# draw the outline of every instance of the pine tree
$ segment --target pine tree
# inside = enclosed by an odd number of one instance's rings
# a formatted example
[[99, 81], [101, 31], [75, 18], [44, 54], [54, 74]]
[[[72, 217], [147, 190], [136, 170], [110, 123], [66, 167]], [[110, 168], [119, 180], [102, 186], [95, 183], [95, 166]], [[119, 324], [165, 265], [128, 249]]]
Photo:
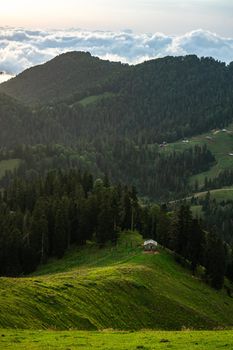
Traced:
[[170, 223], [170, 219], [166, 211], [165, 210], [161, 210], [158, 221], [157, 228], [157, 237], [158, 243], [166, 247], [168, 247], [169, 243], [169, 235]]
[[31, 244], [33, 250], [35, 251], [38, 262], [39, 262], [43, 263], [46, 259], [48, 254], [49, 249], [48, 244], [48, 224], [46, 212], [46, 202], [45, 200], [41, 198], [36, 203], [35, 207], [33, 211], [31, 223], [31, 231], [30, 246]]
[[188, 240], [187, 252], [187, 256], [191, 263], [193, 273], [195, 273], [198, 264], [201, 264], [203, 260], [203, 254], [204, 238], [204, 234], [199, 224], [197, 219], [192, 220], [192, 225], [190, 233]]
[[61, 202], [58, 202], [56, 211], [55, 216], [54, 237], [53, 248], [54, 246], [54, 255], [58, 258], [62, 258], [64, 254], [67, 247], [67, 234], [66, 219], [66, 215], [61, 204]]
[[209, 279], [211, 286], [217, 289], [221, 289], [223, 285], [224, 281], [225, 267], [225, 252], [223, 244], [221, 240], [217, 238], [214, 234], [208, 234], [207, 242], [205, 252], [205, 258], [206, 274], [208, 279]]

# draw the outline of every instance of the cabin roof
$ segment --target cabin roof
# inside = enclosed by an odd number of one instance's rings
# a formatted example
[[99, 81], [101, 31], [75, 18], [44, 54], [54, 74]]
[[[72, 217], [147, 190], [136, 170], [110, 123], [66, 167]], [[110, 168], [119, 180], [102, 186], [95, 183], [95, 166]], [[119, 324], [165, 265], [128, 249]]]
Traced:
[[159, 244], [157, 242], [151, 239], [150, 240], [146, 240], [143, 245], [145, 246], [149, 244], [151, 244], [156, 246]]

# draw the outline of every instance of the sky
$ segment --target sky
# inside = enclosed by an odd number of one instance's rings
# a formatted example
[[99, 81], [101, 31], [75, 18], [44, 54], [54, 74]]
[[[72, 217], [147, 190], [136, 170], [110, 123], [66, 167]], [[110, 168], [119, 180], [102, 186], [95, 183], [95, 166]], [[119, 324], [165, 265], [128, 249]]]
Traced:
[[[100, 57], [132, 63], [137, 63], [150, 58], [162, 57], [166, 55], [180, 55], [194, 53], [200, 56], [212, 56], [217, 59], [228, 62], [233, 61], [233, 0], [80, 0], [0, 0], [0, 70], [15, 75], [24, 69], [36, 64], [42, 63], [62, 52], [74, 50], [86, 50]], [[0, 74], [0, 81], [5, 78]]]
[[207, 30], [212, 31], [224, 36], [231, 36], [233, 31], [233, 0], [38, 0], [0, 0], [0, 21], [1, 25], [48, 28], [72, 27], [96, 30], [120, 30], [129, 28], [137, 32], [162, 32], [169, 35], [175, 35], [201, 28]]

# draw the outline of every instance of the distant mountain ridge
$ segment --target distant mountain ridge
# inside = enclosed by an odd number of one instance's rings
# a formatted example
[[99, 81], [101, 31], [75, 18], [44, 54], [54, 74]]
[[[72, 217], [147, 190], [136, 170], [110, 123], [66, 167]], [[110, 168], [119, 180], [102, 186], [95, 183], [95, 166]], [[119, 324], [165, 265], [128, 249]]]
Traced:
[[73, 94], [80, 94], [81, 97], [84, 91], [91, 89], [95, 86], [102, 83], [111, 76], [119, 72], [123, 71], [126, 66], [119, 63], [105, 61], [93, 56], [87, 52], [74, 52], [76, 51], [62, 54], [44, 64], [30, 68], [21, 73], [15, 78], [2, 84], [0, 90], [26, 103], [30, 103], [49, 102], [63, 99], [68, 97]]

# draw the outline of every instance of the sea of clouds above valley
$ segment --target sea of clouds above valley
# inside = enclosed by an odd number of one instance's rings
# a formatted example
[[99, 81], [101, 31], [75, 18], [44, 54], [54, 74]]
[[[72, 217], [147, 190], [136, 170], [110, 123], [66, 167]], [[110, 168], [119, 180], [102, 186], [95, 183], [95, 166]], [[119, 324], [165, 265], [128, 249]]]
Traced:
[[[199, 56], [211, 56], [217, 59], [228, 63], [233, 60], [233, 38], [225, 38], [211, 32], [199, 29], [187, 33], [179, 36], [168, 36], [161, 33], [148, 34], [137, 34], [129, 30], [115, 32], [111, 31], [91, 31], [78, 29], [56, 30], [32, 30], [17, 28], [0, 27], [0, 71], [15, 75], [27, 68], [44, 62], [61, 53], [75, 50], [88, 51], [101, 58], [133, 64], [154, 58], [163, 57], [169, 55], [178, 55], [195, 54]], [[3, 74], [0, 74], [0, 80], [4, 80]]]

